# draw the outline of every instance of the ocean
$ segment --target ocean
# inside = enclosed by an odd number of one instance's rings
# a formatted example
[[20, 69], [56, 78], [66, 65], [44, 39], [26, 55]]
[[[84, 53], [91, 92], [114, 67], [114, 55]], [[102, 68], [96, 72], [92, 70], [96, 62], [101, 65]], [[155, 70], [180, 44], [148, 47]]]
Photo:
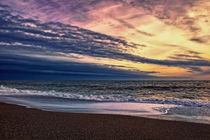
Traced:
[[190, 81], [188, 80], [184, 81], [178, 80], [177, 81], [171, 80], [151, 80], [131, 81], [127, 80], [121, 81], [117, 80], [115, 81], [111, 80], [99, 81], [89, 81], [85, 80], [81, 81], [76, 81], [0, 81], [0, 101], [2, 102], [21, 105], [31, 108], [36, 108], [44, 110], [53, 111], [84, 113], [109, 114], [117, 114], [124, 115], [139, 116], [160, 119], [185, 121], [210, 124], [210, 81], [200, 81], [194, 80]]

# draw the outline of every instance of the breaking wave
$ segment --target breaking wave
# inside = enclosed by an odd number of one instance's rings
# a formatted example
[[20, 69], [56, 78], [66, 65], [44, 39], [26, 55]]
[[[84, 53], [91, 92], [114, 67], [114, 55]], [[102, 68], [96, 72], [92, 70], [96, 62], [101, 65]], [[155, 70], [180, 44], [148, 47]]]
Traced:
[[49, 91], [28, 90], [24, 90], [13, 88], [8, 87], [1, 85], [0, 88], [0, 96], [22, 96], [26, 95], [33, 96], [44, 96], [62, 98], [72, 99], [81, 100], [91, 101], [110, 102], [131, 102], [144, 103], [163, 104], [170, 104], [186, 106], [199, 107], [210, 107], [210, 103], [209, 102], [195, 101], [190, 100], [170, 99], [166, 99], [146, 98], [140, 98], [132, 96], [116, 94], [97, 95], [87, 94], [86, 95], [77, 93], [69, 93], [57, 92], [53, 90]]

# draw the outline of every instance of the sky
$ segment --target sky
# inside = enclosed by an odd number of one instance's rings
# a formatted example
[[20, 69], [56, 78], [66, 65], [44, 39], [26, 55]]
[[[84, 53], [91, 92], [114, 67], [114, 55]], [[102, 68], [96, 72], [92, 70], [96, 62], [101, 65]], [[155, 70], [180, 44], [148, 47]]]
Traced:
[[210, 0], [105, 0], [0, 0], [0, 79], [65, 79], [69, 80], [74, 79], [164, 79], [189, 79], [210, 80]]

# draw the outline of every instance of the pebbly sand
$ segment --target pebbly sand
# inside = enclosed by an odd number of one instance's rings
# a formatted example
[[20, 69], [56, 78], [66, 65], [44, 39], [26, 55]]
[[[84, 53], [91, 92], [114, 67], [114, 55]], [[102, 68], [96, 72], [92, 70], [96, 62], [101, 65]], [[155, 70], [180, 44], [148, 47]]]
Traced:
[[100, 139], [113, 140], [111, 139], [118, 140], [122, 139], [130, 140], [134, 139], [135, 140], [139, 139], [152, 140], [162, 140], [166, 139], [175, 140], [210, 140], [210, 125], [206, 124], [162, 120], [139, 117], [116, 115], [91, 114], [73, 113], [53, 112], [47, 111], [43, 111], [35, 109], [23, 107], [22, 106], [0, 103], [0, 140], [75, 140], [88, 139], [95, 140], [93, 139], [102, 140]]

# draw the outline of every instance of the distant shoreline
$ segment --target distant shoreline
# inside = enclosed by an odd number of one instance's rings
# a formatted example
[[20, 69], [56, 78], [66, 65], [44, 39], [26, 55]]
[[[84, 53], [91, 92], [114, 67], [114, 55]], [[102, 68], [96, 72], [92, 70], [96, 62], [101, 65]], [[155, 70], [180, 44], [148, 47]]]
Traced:
[[204, 124], [184, 122], [163, 120], [145, 118], [141, 117], [137, 117], [118, 115], [87, 114], [79, 113], [68, 113], [60, 112], [44, 111], [36, 109], [28, 108], [16, 105], [8, 104], [4, 103], [0, 103], [0, 139], [7, 140], [11, 139], [16, 140], [24, 139], [29, 140], [51, 140], [57, 139], [61, 140], [72, 139], [135, 139], [162, 139], [160, 140], [169, 139], [200, 139], [204, 140], [210, 139], [210, 124]]

